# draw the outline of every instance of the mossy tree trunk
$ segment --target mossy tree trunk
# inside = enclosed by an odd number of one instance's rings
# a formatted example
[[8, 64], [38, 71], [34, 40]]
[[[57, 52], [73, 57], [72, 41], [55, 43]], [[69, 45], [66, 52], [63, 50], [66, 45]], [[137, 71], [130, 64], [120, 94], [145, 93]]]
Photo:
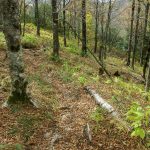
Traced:
[[9, 61], [9, 65], [10, 73], [12, 84], [12, 89], [10, 97], [9, 95], [8, 103], [24, 102], [28, 102], [29, 100], [29, 98], [26, 91], [27, 87], [27, 81], [24, 74], [24, 67], [23, 63], [22, 54], [20, 30], [20, 26], [19, 7], [19, 1], [17, 0], [3, 0], [2, 4], [3, 8], [3, 26], [4, 24], [3, 30], [7, 44], [7, 52]]

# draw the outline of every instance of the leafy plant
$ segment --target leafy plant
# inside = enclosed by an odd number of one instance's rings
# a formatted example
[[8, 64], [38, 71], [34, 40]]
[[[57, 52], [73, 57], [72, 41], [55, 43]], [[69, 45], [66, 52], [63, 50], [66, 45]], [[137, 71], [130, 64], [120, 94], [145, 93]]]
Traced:
[[76, 71], [77, 73], [80, 68], [78, 67], [72, 67], [66, 60], [63, 65], [60, 74], [61, 72], [61, 77], [65, 82], [69, 82], [74, 81], [72, 79], [74, 75], [75, 77], [76, 73]]
[[103, 114], [103, 110], [99, 107], [97, 107], [96, 110], [91, 113], [90, 118], [90, 119], [96, 123], [94, 127], [94, 131], [97, 132], [100, 127], [99, 122], [100, 124], [100, 120], [101, 121], [104, 119]]
[[51, 60], [55, 62], [60, 62], [60, 60], [59, 56], [52, 54], [51, 56]]
[[139, 138], [144, 139], [148, 133], [148, 130], [147, 132], [146, 127], [148, 127], [150, 122], [149, 118], [150, 116], [150, 106], [148, 106], [145, 108], [143, 108], [140, 104], [135, 102], [135, 104], [134, 102], [130, 109], [127, 113], [126, 116], [127, 114], [127, 121], [128, 119], [131, 123], [132, 128], [133, 126], [133, 132], [132, 130], [131, 136], [141, 137]]
[[99, 108], [95, 108], [97, 109], [93, 112], [92, 113], [90, 116], [90, 118], [98, 124], [98, 123], [104, 119], [103, 117], [102, 110], [102, 109], [98, 107]]
[[79, 83], [83, 85], [85, 84], [87, 80], [86, 77], [82, 76], [81, 75], [78, 79]]

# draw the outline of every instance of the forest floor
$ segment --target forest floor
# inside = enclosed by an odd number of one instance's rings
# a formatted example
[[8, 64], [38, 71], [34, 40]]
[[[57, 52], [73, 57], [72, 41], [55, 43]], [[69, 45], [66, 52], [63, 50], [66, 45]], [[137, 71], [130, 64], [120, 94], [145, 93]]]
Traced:
[[[11, 108], [0, 109], [0, 149], [17, 150], [82, 150], [142, 150], [146, 149], [140, 139], [134, 138], [126, 131], [102, 109], [96, 105], [93, 98], [89, 94], [85, 92], [84, 87], [89, 86], [96, 91], [119, 112], [123, 119], [125, 119], [125, 115], [134, 101], [138, 101], [140, 104], [145, 105], [149, 104], [149, 94], [144, 92], [144, 88], [140, 74], [141, 70], [140, 66], [137, 65], [134, 71], [124, 65], [124, 60], [116, 56], [107, 57], [106, 67], [112, 74], [118, 70], [121, 75], [120, 77], [114, 77], [114, 83], [106, 75], [100, 76], [98, 74], [99, 67], [93, 59], [89, 56], [85, 58], [81, 58], [79, 47], [75, 46], [76, 42], [70, 42], [67, 48], [62, 48], [60, 55], [60, 60], [56, 61], [52, 60], [51, 55], [52, 49], [44, 49], [43, 47], [32, 49], [24, 49], [24, 56], [26, 71], [27, 76], [28, 74], [29, 86], [28, 90], [31, 94], [31, 97], [41, 106], [38, 109], [31, 106], [25, 106], [23, 107], [15, 106]], [[8, 61], [4, 60], [5, 56], [5, 51], [1, 49], [0, 52], [0, 101], [0, 105], [2, 105], [9, 95], [10, 89], [10, 80], [8, 66]], [[91, 130], [92, 142], [89, 143], [83, 133], [85, 127], [88, 122]], [[46, 34], [49, 36], [50, 32]]]

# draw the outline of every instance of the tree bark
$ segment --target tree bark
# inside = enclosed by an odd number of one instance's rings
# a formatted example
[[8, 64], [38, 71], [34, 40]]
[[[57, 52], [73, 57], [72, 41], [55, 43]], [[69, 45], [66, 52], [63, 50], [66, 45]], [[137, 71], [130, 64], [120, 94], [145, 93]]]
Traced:
[[77, 35], [78, 41], [78, 48], [80, 44], [80, 31], [81, 33], [80, 24], [80, 19], [78, 19], [78, 30], [77, 28], [78, 32], [77, 30], [78, 34], [78, 37]]
[[53, 56], [55, 57], [59, 57], [59, 42], [58, 27], [58, 19], [57, 4], [57, 0], [52, 0], [52, 9], [53, 23]]
[[138, 36], [139, 22], [140, 15], [141, 9], [141, 5], [139, 0], [138, 3], [138, 8], [137, 13], [136, 22], [135, 35], [134, 44], [133, 51], [132, 64], [132, 68], [134, 69], [135, 58], [137, 46], [138, 44]]
[[144, 27], [143, 38], [141, 51], [140, 64], [143, 65], [143, 61], [145, 46], [145, 41], [147, 29], [148, 19], [149, 12], [150, 4], [148, 1], [145, 7], [145, 16]]
[[146, 73], [149, 61], [150, 55], [150, 48], [148, 48], [146, 55], [145, 62], [143, 68], [143, 78], [146, 79]]
[[[21, 0], [19, 4], [19, 13], [21, 17], [22, 11], [22, 7], [24, 2], [22, 1], [24, 0]], [[22, 34], [22, 24], [21, 23], [22, 23], [20, 18], [20, 33]]]
[[101, 5], [101, 15], [100, 19], [101, 29], [101, 34], [100, 38], [101, 40], [101, 44], [99, 46], [99, 59], [103, 64], [104, 52], [104, 1], [102, 0]]
[[82, 0], [82, 55], [83, 57], [87, 55], [87, 38], [86, 35], [87, 37], [86, 32], [87, 32], [86, 27], [86, 0]]
[[105, 34], [105, 48], [104, 57], [106, 60], [107, 47], [108, 41], [109, 43], [109, 37], [108, 36], [110, 35], [108, 35], [110, 28], [111, 19], [112, 7], [112, 0], [109, 0], [109, 7], [108, 12], [107, 16], [108, 14], [107, 20]]
[[64, 31], [63, 29], [64, 39], [64, 46], [66, 47], [67, 46], [66, 37], [66, 12], [65, 8], [66, 2], [67, 1], [63, 0], [63, 10], [64, 8], [63, 13], [63, 25]]
[[148, 73], [147, 77], [146, 82], [145, 90], [148, 92], [150, 88], [150, 58], [149, 56], [148, 65]]
[[23, 3], [23, 28], [22, 35], [24, 36], [25, 35], [25, 31], [26, 21], [26, 0], [24, 0]]
[[131, 21], [131, 25], [130, 34], [128, 48], [128, 52], [127, 65], [128, 67], [130, 64], [131, 54], [132, 44], [133, 30], [134, 17], [135, 9], [135, 0], [133, 0], [132, 3], [132, 10]]
[[19, 5], [18, 0], [3, 0], [2, 4], [3, 8], [3, 23], [4, 25], [3, 30], [7, 44], [8, 49], [7, 52], [9, 61], [9, 65], [10, 73], [12, 84], [12, 89], [11, 94], [8, 99], [8, 104], [10, 103], [21, 102], [25, 102], [29, 101], [29, 98], [26, 91], [28, 82], [27, 81], [24, 72], [24, 68], [22, 56], [21, 40], [20, 33], [20, 26], [19, 9]]
[[96, 7], [95, 20], [95, 40], [94, 53], [98, 52], [97, 51], [97, 47], [98, 37], [98, 12], [99, 0], [96, 0]]
[[38, 4], [39, 6], [39, 0], [35, 0], [35, 17], [37, 29], [37, 36], [40, 36], [40, 22], [39, 13], [39, 9]]
[[46, 0], [44, 1], [43, 14], [43, 26], [46, 27]]
[[[73, 9], [74, 13], [74, 17], [73, 21], [74, 19], [73, 24], [75, 31], [77, 30], [77, 12], [76, 7], [77, 9], [76, 1], [74, 1], [74, 5]], [[77, 38], [76, 35], [77, 34], [74, 34], [75, 40]]]

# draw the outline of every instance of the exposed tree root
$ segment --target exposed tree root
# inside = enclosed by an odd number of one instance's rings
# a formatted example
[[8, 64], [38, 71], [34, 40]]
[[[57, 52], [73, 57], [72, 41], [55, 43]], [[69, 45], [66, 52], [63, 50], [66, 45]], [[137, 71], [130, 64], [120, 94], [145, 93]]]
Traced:
[[[15, 103], [13, 103], [17, 105], [24, 104], [22, 105], [26, 104], [29, 105], [27, 104], [34, 106], [36, 108], [40, 108], [39, 104], [34, 100], [30, 99], [29, 99], [27, 103], [20, 103], [22, 102]], [[2, 108], [6, 108], [11, 107], [11, 105], [8, 101], [7, 99], [2, 105]]]

